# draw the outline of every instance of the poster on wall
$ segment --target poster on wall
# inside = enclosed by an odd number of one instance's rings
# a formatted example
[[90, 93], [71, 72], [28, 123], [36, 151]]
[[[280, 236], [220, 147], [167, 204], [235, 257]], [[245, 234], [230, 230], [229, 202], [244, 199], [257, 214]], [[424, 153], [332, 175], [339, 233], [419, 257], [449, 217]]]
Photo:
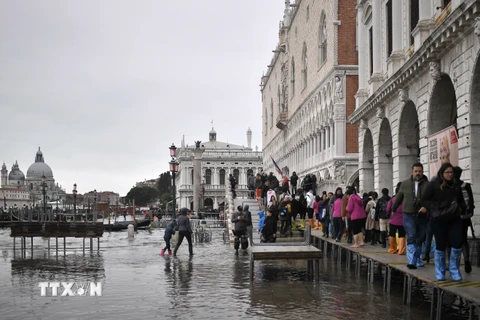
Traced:
[[448, 162], [454, 166], [458, 166], [459, 159], [458, 152], [458, 139], [455, 126], [451, 126], [428, 137], [429, 170], [430, 175], [429, 178], [430, 180], [437, 175], [438, 171], [443, 163]]

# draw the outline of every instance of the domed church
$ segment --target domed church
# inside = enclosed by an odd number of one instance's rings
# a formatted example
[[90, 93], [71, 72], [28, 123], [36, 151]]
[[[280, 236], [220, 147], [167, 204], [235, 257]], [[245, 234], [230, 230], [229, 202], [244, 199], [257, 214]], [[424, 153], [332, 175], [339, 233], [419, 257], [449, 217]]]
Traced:
[[[66, 195], [65, 191], [55, 182], [52, 169], [45, 162], [40, 146], [35, 157], [35, 162], [28, 168], [26, 177], [20, 169], [17, 160], [9, 173], [5, 164], [3, 162], [1, 173], [1, 184], [2, 198], [6, 198], [5, 202], [8, 202], [7, 206], [12, 206], [15, 204], [19, 207], [25, 204], [32, 205], [42, 201], [43, 195], [42, 182], [45, 181], [46, 185], [46, 193], [47, 201], [60, 201], [65, 199]], [[24, 201], [19, 202], [20, 199]]]

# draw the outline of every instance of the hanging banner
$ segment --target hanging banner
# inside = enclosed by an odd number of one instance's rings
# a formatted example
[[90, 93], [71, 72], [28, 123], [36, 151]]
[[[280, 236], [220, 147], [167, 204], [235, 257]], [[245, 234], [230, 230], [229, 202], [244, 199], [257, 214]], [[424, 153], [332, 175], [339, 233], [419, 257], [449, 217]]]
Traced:
[[437, 175], [438, 171], [443, 163], [448, 162], [454, 166], [458, 166], [459, 161], [458, 150], [458, 139], [455, 126], [451, 126], [428, 137], [429, 170], [430, 175], [429, 178], [430, 180]]

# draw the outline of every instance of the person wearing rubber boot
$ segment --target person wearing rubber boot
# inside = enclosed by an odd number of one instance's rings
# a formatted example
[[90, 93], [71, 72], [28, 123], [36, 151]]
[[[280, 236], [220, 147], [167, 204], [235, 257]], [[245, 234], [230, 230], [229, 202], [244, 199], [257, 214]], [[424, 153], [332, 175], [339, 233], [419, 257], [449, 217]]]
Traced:
[[189, 209], [185, 208], [181, 208], [180, 211], [180, 215], [178, 219], [178, 226], [179, 236], [178, 241], [175, 247], [173, 254], [175, 256], [184, 238], [186, 238], [188, 242], [189, 252], [190, 256], [194, 255], [193, 254], [193, 249], [191, 236], [193, 232], [191, 228], [190, 221], [187, 215]]
[[422, 244], [425, 238], [428, 219], [427, 213], [427, 209], [421, 202], [422, 197], [428, 184], [428, 179], [423, 173], [423, 165], [419, 162], [413, 164], [412, 169], [412, 174], [410, 178], [403, 181], [401, 185], [392, 208], [392, 211], [396, 212], [398, 207], [402, 204], [403, 216], [403, 222], [407, 237], [407, 256], [408, 262], [407, 267], [411, 269], [424, 266], [420, 257], [422, 250]]
[[307, 210], [308, 221], [308, 225], [309, 225], [311, 230], [313, 230], [314, 226], [313, 216], [314, 214], [314, 208], [313, 208], [315, 200], [312, 189], [310, 189], [306, 194], [307, 205], [306, 212]]
[[160, 255], [160, 256], [164, 256], [165, 253], [168, 249], [168, 254], [172, 256], [172, 252], [171, 248], [170, 243], [172, 237], [175, 233], [176, 223], [177, 222], [173, 221], [167, 227], [164, 234], [165, 246], [165, 248], [161, 250]]
[[[400, 188], [402, 182], [399, 182], [396, 187], [394, 197], [388, 202], [387, 207], [387, 212], [390, 216], [389, 223], [389, 241], [390, 247], [388, 252], [393, 254], [396, 253], [400, 255], [405, 255], [406, 251], [406, 245], [405, 230], [403, 226], [403, 219], [402, 204], [399, 205], [396, 211], [392, 212], [392, 207]], [[398, 230], [398, 245], [397, 247], [396, 234]]]
[[[248, 234], [247, 227], [248, 223], [248, 219], [245, 214], [241, 205], [239, 205], [236, 212], [232, 214], [231, 222], [234, 223], [234, 243], [235, 255], [238, 255], [238, 251], [240, 247], [241, 242], [247, 239]], [[246, 244], [242, 243], [242, 248], [246, 249], [245, 245]], [[247, 241], [247, 248], [248, 246], [248, 239]]]
[[462, 226], [463, 244], [464, 264], [465, 272], [469, 274], [472, 270], [470, 259], [470, 249], [468, 241], [468, 231], [469, 227], [472, 227], [472, 234], [473, 230], [471, 218], [474, 213], [474, 208], [475, 208], [472, 188], [470, 183], [467, 183], [461, 180], [461, 175], [463, 171], [460, 167], [456, 166], [454, 169], [454, 175], [456, 180], [462, 191], [462, 193], [466, 206], [466, 211], [462, 213], [461, 217], [462, 221]]
[[437, 281], [445, 280], [446, 262], [445, 262], [447, 239], [451, 248], [449, 268], [449, 272], [453, 281], [462, 281], [462, 276], [459, 269], [462, 252], [462, 247], [463, 241], [461, 213], [466, 211], [466, 206], [461, 189], [454, 177], [454, 171], [453, 166], [449, 163], [443, 163], [437, 174], [437, 178], [431, 181], [425, 191], [422, 200], [429, 210], [431, 215], [431, 225], [436, 244], [436, 249], [434, 254], [435, 268], [435, 273]]

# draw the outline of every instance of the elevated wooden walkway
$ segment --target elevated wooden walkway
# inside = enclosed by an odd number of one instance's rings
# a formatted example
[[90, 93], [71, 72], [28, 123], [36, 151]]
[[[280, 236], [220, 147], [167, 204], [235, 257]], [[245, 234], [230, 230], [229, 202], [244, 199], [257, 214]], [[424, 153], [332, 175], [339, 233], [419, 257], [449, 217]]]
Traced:
[[435, 274], [435, 267], [432, 260], [422, 268], [412, 269], [407, 268], [407, 259], [405, 255], [392, 254], [388, 253], [387, 248], [383, 248], [379, 245], [374, 246], [367, 244], [363, 247], [357, 248], [350, 248], [350, 244], [343, 242], [338, 243], [332, 239], [323, 237], [321, 231], [311, 231], [313, 246], [323, 249], [324, 258], [328, 258], [328, 253], [330, 253], [330, 258], [334, 260], [340, 265], [344, 260], [347, 270], [351, 268], [353, 262], [355, 262], [355, 270], [358, 276], [361, 276], [361, 270], [362, 260], [365, 260], [367, 265], [367, 281], [373, 283], [375, 278], [376, 273], [381, 274], [383, 279], [384, 292], [389, 295], [391, 288], [391, 278], [393, 270], [403, 274], [404, 281], [403, 288], [403, 300], [406, 305], [410, 307], [414, 280], [430, 287], [432, 291], [430, 319], [441, 319], [443, 294], [449, 293], [461, 298], [468, 303], [470, 311], [469, 319], [474, 319], [475, 309], [477, 309], [478, 319], [480, 319], [480, 268], [472, 266], [472, 272], [468, 274], [462, 271], [463, 281], [455, 281], [449, 280], [449, 273], [446, 274], [447, 281], [436, 281]]

